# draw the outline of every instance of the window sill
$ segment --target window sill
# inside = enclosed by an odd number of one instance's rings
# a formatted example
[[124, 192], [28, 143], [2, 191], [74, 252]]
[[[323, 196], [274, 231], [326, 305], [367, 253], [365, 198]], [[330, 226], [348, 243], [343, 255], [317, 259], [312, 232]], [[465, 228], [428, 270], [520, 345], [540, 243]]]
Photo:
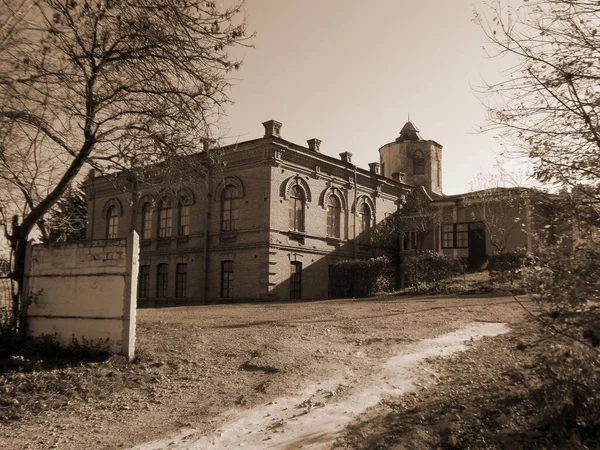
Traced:
[[171, 242], [171, 237], [164, 237], [162, 238], [158, 238], [157, 241], [157, 245], [158, 247], [163, 246], [169, 246]]
[[305, 243], [306, 233], [304, 232], [297, 231], [293, 230], [289, 230], [288, 232], [288, 236], [289, 240], [295, 241], [300, 243], [303, 244]]
[[341, 238], [328, 236], [326, 238], [326, 242], [328, 245], [332, 245], [337, 246], [341, 244]]
[[140, 247], [147, 247], [151, 246], [152, 241], [150, 240], [152, 239], [144, 239], [140, 240]]
[[228, 231], [221, 231], [220, 236], [220, 240], [223, 241], [234, 241], [237, 237], [237, 230], [232, 230]]
[[177, 239], [178, 243], [185, 243], [189, 241], [189, 235], [181, 235], [180, 237], [179, 235]]

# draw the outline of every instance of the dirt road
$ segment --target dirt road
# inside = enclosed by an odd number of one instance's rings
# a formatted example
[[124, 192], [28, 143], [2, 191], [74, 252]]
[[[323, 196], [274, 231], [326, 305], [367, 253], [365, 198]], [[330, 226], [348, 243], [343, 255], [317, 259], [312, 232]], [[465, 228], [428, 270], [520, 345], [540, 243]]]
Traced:
[[[138, 334], [139, 361], [129, 366], [112, 360], [98, 364], [66, 369], [72, 379], [90, 379], [93, 383], [78, 382], [76, 389], [63, 399], [50, 396], [49, 407], [0, 425], [0, 448], [129, 448], [146, 443], [144, 448], [161, 448], [170, 445], [177, 448], [221, 448], [242, 442], [236, 440], [240, 433], [257, 434], [246, 448], [298, 448], [298, 442], [287, 438], [286, 422], [308, 420], [304, 424], [305, 436], [327, 417], [337, 417], [332, 426], [343, 426], [348, 420], [382, 396], [398, 394], [409, 388], [406, 382], [434, 381], [436, 374], [427, 373], [426, 359], [449, 352], [471, 336], [492, 335], [504, 331], [494, 323], [515, 324], [523, 319], [522, 309], [509, 298], [427, 298], [385, 297], [376, 299], [275, 304], [226, 305], [139, 311]], [[417, 378], [399, 372], [400, 362], [394, 358], [419, 354], [411, 363]], [[313, 442], [309, 436], [302, 444], [320, 446], [325, 442], [321, 436]], [[442, 336], [440, 341], [423, 341]], [[306, 414], [320, 409], [324, 413]]]

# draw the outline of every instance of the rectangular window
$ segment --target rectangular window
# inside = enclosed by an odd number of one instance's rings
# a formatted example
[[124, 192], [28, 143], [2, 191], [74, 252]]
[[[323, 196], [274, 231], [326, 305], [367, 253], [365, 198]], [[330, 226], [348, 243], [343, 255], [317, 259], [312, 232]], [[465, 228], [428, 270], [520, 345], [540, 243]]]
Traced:
[[181, 263], [176, 265], [176, 292], [175, 296], [178, 298], [186, 298], [187, 273], [187, 263]]
[[455, 235], [455, 247], [460, 248], [468, 248], [468, 239], [469, 223], [459, 223], [454, 225], [456, 230]]
[[233, 261], [222, 261], [221, 270], [221, 298], [232, 298], [233, 271]]
[[144, 266], [140, 266], [138, 284], [138, 298], [147, 298], [149, 293], [149, 286], [150, 266], [146, 265], [142, 265]]
[[442, 225], [442, 247], [445, 248], [453, 248], [454, 246], [454, 225], [452, 224], [446, 224]]
[[172, 233], [172, 207], [164, 207], [159, 210], [159, 238], [166, 238], [171, 237]]
[[301, 290], [302, 284], [301, 280], [302, 274], [302, 262], [291, 262], [290, 269], [290, 299], [301, 299]]
[[404, 232], [403, 237], [402, 250], [406, 251], [419, 249], [418, 248], [418, 236], [416, 231], [408, 231]]
[[222, 205], [222, 216], [221, 231], [233, 231], [237, 229], [238, 210], [237, 207], [237, 199], [233, 198], [224, 198]]
[[453, 224], [442, 224], [442, 248], [468, 248], [468, 237], [470, 225], [476, 226], [478, 223], [457, 223]]
[[179, 212], [179, 236], [188, 236], [190, 232], [190, 209], [189, 205], [180, 205]]
[[157, 267], [157, 282], [156, 297], [167, 297], [168, 277], [168, 264], [159, 264]]
[[145, 203], [142, 210], [142, 239], [151, 239], [152, 235], [152, 212], [150, 203]]

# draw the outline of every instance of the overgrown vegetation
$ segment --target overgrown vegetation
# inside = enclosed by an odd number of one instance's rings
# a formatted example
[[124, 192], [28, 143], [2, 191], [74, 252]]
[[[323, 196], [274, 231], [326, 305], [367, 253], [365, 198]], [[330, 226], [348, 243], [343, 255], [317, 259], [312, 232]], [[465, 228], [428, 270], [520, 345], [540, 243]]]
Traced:
[[406, 257], [402, 263], [402, 269], [405, 277], [405, 281], [412, 286], [415, 292], [431, 292], [438, 293], [442, 291], [442, 282], [447, 279], [465, 273], [466, 267], [466, 262], [452, 258], [451, 256], [428, 250]]
[[395, 289], [396, 285], [396, 272], [395, 265], [385, 256], [363, 260], [352, 260], [342, 261], [332, 266], [330, 274], [330, 282], [331, 296], [339, 298], [356, 298], [368, 296], [383, 292], [389, 292]]
[[520, 277], [521, 269], [524, 267], [529, 256], [526, 249], [522, 248], [518, 248], [500, 253], [496, 253], [490, 256], [488, 260], [487, 270], [490, 272], [490, 281], [503, 283], [508, 282], [512, 285]]
[[576, 339], [583, 339], [596, 348], [600, 343], [600, 248], [597, 243], [587, 241], [579, 244], [571, 251], [559, 246], [548, 247], [536, 254], [532, 264], [528, 265], [522, 269], [524, 283], [526, 287], [548, 311], [548, 325], [559, 329], [564, 333]]

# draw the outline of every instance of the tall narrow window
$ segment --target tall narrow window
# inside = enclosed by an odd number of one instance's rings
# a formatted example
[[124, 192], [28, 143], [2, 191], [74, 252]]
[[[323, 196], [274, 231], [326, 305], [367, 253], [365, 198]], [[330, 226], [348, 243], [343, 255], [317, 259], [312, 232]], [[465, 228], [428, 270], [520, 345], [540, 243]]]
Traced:
[[233, 271], [233, 261], [222, 261], [221, 268], [221, 298], [232, 298]]
[[419, 151], [414, 154], [413, 159], [413, 174], [416, 175], [424, 175], [425, 173], [425, 160], [422, 152], [420, 151]]
[[142, 208], [142, 229], [141, 231], [142, 239], [151, 239], [152, 235], [152, 207], [150, 203], [146, 201]]
[[290, 299], [301, 299], [302, 277], [302, 262], [291, 262], [290, 267]]
[[452, 224], [443, 224], [442, 227], [442, 247], [445, 248], [453, 248], [454, 246], [454, 225]]
[[118, 238], [118, 229], [119, 219], [117, 206], [113, 205], [114, 206], [110, 206], [107, 212], [107, 239], [111, 239]]
[[403, 235], [402, 244], [403, 242], [402, 249], [403, 251], [416, 250], [418, 247], [418, 236], [416, 231], [406, 231]]
[[341, 207], [339, 201], [336, 196], [331, 195], [328, 200], [327, 211], [327, 235], [332, 237], [339, 238], [340, 236]]
[[290, 193], [289, 204], [289, 227], [291, 230], [304, 232], [304, 206], [305, 198], [304, 193], [299, 186], [293, 186]]
[[221, 227], [221, 231], [232, 231], [237, 229], [238, 209], [238, 200], [239, 194], [237, 188], [231, 185], [229, 185], [223, 190], [221, 202], [222, 206]]
[[458, 248], [468, 248], [468, 239], [469, 223], [458, 223], [454, 225], [456, 230], [455, 237], [456, 241], [455, 246]]
[[171, 237], [172, 233], [172, 208], [169, 202], [163, 199], [159, 204], [159, 223], [158, 238], [166, 238]]
[[168, 279], [168, 264], [162, 263], [157, 266], [157, 282], [156, 297], [167, 297]]
[[138, 284], [138, 298], [147, 298], [149, 294], [149, 286], [150, 266], [146, 265], [140, 266]]
[[183, 198], [178, 205], [178, 221], [179, 225], [178, 234], [181, 236], [188, 236], [190, 232], [190, 207], [188, 204], [184, 204]]
[[359, 238], [360, 242], [366, 244], [370, 242], [371, 222], [371, 214], [369, 206], [364, 202], [360, 207], [359, 211], [360, 219], [360, 233]]
[[176, 291], [175, 296], [178, 298], [186, 298], [187, 274], [187, 263], [179, 263], [176, 267]]

